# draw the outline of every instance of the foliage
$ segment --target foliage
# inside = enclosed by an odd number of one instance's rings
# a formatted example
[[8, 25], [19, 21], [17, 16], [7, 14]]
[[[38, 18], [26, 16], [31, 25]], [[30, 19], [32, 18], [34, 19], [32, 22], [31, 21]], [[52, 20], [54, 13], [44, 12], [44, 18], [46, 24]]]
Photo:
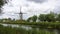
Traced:
[[4, 4], [3, 0], [0, 0], [0, 7]]
[[55, 19], [55, 18], [54, 14], [47, 14], [46, 16], [46, 20], [49, 22], [56, 20]]
[[37, 18], [37, 16], [35, 15], [33, 16], [32, 17], [32, 21], [35, 22], [36, 22]]
[[2, 13], [2, 9], [1, 9], [4, 4], [8, 2], [5, 0], [0, 0], [0, 15]]
[[31, 22], [36, 22], [37, 18], [37, 16], [35, 15], [33, 16], [28, 18], [27, 21], [29, 22], [33, 21]]
[[48, 13], [50, 14], [40, 14], [38, 19], [41, 21], [42, 21], [46, 22], [44, 21], [53, 22], [55, 21], [55, 14], [52, 12]]
[[0, 9], [1, 7], [2, 6], [6, 3], [8, 2], [5, 0], [0, 0]]
[[57, 19], [57, 21], [60, 21], [60, 14], [58, 14]]
[[27, 22], [30, 22], [32, 18], [33, 17], [29, 17], [27, 20]]
[[45, 14], [40, 14], [38, 18], [40, 21], [46, 21], [46, 19]]

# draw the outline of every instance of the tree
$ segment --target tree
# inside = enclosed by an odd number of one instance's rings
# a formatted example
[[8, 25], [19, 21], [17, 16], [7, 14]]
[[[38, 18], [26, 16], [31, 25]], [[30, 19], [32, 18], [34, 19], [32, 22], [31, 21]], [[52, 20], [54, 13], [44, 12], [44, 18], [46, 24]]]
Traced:
[[32, 21], [35, 22], [36, 22], [37, 18], [37, 16], [35, 15], [33, 16], [32, 17]]
[[1, 9], [4, 4], [8, 2], [5, 0], [0, 0], [0, 14], [2, 10]]
[[8, 2], [5, 0], [0, 0], [0, 8], [6, 3]]
[[32, 17], [30, 17], [26, 20], [29, 22], [31, 21]]
[[29, 22], [33, 21], [31, 22], [36, 22], [37, 18], [37, 16], [35, 15], [33, 16], [28, 18], [27, 21]]
[[45, 14], [40, 14], [38, 18], [40, 21], [46, 21]]
[[56, 16], [54, 12], [50, 12], [49, 14], [40, 14], [38, 19], [41, 21], [46, 21], [50, 22], [53, 21], [54, 22], [56, 20], [55, 17]]
[[4, 4], [3, 0], [0, 0], [0, 7]]
[[49, 22], [53, 21], [54, 23], [55, 19], [55, 14], [52, 12], [49, 13], [51, 14], [48, 14], [45, 16], [47, 21]]
[[8, 20], [11, 20], [11, 18], [8, 18]]
[[60, 15], [59, 13], [56, 19], [58, 20], [56, 21], [60, 21]]

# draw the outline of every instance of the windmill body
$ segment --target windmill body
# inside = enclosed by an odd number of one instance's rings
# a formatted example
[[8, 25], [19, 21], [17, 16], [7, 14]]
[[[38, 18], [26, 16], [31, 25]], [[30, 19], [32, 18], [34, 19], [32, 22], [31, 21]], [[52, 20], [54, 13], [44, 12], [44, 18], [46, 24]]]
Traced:
[[20, 13], [16, 13], [19, 14], [20, 18], [20, 20], [23, 20], [23, 14], [27, 14], [26, 13], [22, 13], [21, 9], [22, 9], [20, 6]]
[[23, 20], [23, 14], [20, 10], [19, 17], [20, 15], [20, 20]]

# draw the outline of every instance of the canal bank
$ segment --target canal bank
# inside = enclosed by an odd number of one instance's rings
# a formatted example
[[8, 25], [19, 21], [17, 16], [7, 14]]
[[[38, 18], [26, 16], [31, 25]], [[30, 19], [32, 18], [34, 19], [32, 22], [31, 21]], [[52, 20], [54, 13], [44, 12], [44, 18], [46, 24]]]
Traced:
[[60, 30], [58, 29], [52, 29], [42, 28], [36, 27], [38, 26], [32, 27], [28, 25], [24, 25], [14, 24], [2, 24], [1, 22], [1, 26], [2, 25], [5, 27], [9, 26], [7, 27], [17, 28], [21, 28], [31, 32], [31, 34], [33, 33], [34, 34], [59, 34]]

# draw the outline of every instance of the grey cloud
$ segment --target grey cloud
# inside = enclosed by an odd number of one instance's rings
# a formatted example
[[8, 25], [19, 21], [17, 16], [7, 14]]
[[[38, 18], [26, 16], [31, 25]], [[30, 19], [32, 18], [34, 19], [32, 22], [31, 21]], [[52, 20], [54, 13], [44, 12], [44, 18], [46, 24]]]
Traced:
[[56, 13], [60, 14], [60, 3], [59, 5], [60, 1], [60, 0], [59, 0], [56, 5], [54, 11]]
[[59, 14], [60, 12], [60, 7], [56, 7], [54, 10], [54, 12]]
[[27, 1], [32, 1], [38, 3], [43, 3], [49, 0], [29, 0]]

